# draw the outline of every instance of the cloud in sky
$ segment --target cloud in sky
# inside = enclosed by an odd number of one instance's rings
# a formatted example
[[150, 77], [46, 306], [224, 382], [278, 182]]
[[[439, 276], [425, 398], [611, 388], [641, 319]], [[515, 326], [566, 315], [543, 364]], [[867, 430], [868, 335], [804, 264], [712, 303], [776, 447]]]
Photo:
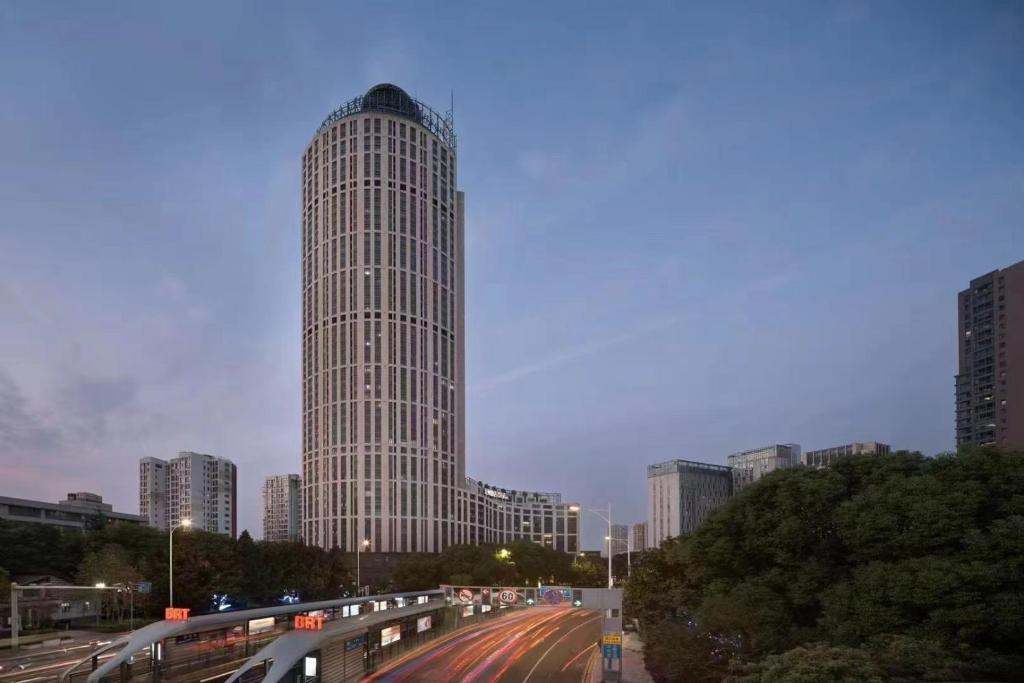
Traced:
[[181, 5], [93, 7], [24, 4], [0, 10], [0, 399], [0, 480], [19, 495], [55, 500], [71, 489], [95, 489], [122, 510], [136, 509], [137, 459], [190, 449], [229, 457], [239, 463], [241, 527], [259, 529], [259, 482], [267, 474], [299, 471], [299, 159], [310, 134], [331, 109], [379, 81], [393, 81], [443, 111], [456, 91], [460, 186], [467, 192], [468, 471], [474, 476], [612, 505], [630, 522], [644, 515], [643, 465], [676, 456], [719, 462], [731, 451], [792, 439], [809, 448], [871, 438], [936, 453], [952, 444], [955, 293], [973, 276], [1020, 259], [1024, 148], [1017, 66], [1024, 61], [1020, 8], [1004, 4], [798, 4], [770, 13], [677, 4], [618, 10], [580, 2], [544, 7], [548, 21], [537, 23], [529, 7], [398, 6], [203, 7], [202, 21]]
[[630, 331], [586, 340], [578, 344], [504, 372], [480, 382], [469, 384], [468, 391], [473, 394], [478, 394], [503, 384], [520, 380], [534, 374], [555, 369], [560, 366], [601, 353], [640, 338], [664, 331], [676, 324], [677, 320], [674, 316], [629, 325]]

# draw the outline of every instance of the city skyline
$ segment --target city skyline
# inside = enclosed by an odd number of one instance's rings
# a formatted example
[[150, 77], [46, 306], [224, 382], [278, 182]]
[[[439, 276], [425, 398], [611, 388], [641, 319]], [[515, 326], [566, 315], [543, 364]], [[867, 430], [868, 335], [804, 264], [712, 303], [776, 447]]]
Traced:
[[[380, 50], [361, 39], [340, 48], [326, 29], [336, 8], [279, 18], [272, 9], [244, 17], [215, 6], [201, 25], [161, 8], [134, 8], [126, 19], [139, 30], [106, 35], [109, 9], [0, 8], [0, 72], [9, 86], [0, 136], [0, 199], [7, 210], [0, 232], [0, 445], [6, 494], [53, 501], [69, 491], [96, 491], [119, 510], [136, 510], [137, 460], [193, 449], [232, 459], [239, 469], [239, 529], [259, 535], [261, 481], [269, 474], [294, 470], [300, 454], [297, 156], [324, 113], [379, 81], [395, 82], [428, 102], [454, 102], [467, 207], [467, 449], [474, 477], [521, 489], [554, 490], [590, 506], [612, 502], [616, 523], [645, 520], [645, 464], [676, 458], [724, 464], [726, 455], [764, 443], [799, 442], [808, 451], [868, 438], [930, 454], [953, 448], [956, 294], [970, 279], [1020, 260], [1024, 154], [1017, 117], [1022, 95], [1009, 91], [1005, 63], [1022, 56], [999, 6], [930, 8], [927, 18], [906, 8], [843, 5], [829, 8], [803, 6], [771, 17], [712, 9], [673, 10], [673, 22], [642, 10], [616, 29], [603, 14], [554, 7], [557, 17], [585, 23], [590, 40], [616, 48], [599, 53], [551, 28], [527, 27], [514, 15], [468, 13], [465, 30], [447, 47], [431, 45], [412, 22], [445, 23], [414, 8], [388, 13]], [[556, 45], [541, 55], [513, 45], [507, 56], [490, 53], [486, 35], [496, 29]], [[872, 57], [847, 65], [849, 49], [870, 44]], [[766, 39], [766, 28], [794, 30], [787, 45]]]

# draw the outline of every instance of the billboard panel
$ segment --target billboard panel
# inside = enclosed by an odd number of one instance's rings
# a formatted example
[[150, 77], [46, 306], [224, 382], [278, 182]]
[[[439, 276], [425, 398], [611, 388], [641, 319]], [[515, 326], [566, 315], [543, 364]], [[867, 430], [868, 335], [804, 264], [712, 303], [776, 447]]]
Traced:
[[382, 629], [381, 634], [381, 645], [384, 646], [388, 645], [401, 639], [401, 625], [395, 625]]

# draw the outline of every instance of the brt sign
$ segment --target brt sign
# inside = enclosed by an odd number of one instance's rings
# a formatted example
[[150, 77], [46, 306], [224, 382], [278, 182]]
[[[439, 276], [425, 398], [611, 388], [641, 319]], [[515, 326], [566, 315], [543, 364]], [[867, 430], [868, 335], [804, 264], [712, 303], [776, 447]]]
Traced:
[[320, 616], [315, 616], [297, 615], [294, 619], [294, 628], [298, 630], [306, 630], [319, 631], [323, 629], [325, 618]]
[[181, 608], [167, 607], [165, 610], [165, 620], [174, 621], [184, 621], [189, 618], [190, 610], [189, 608]]

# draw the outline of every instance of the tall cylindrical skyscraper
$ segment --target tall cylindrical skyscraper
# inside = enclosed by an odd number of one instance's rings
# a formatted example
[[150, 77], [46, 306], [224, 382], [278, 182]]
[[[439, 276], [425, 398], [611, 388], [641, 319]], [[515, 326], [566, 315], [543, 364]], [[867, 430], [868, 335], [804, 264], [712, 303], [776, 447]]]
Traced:
[[450, 114], [443, 117], [393, 84], [380, 84], [338, 108], [321, 124], [302, 157], [302, 469], [304, 538], [311, 544], [353, 550], [366, 539], [374, 552], [437, 551], [454, 542], [457, 490], [465, 487], [464, 442], [464, 397], [463, 195], [457, 191], [456, 139]]

